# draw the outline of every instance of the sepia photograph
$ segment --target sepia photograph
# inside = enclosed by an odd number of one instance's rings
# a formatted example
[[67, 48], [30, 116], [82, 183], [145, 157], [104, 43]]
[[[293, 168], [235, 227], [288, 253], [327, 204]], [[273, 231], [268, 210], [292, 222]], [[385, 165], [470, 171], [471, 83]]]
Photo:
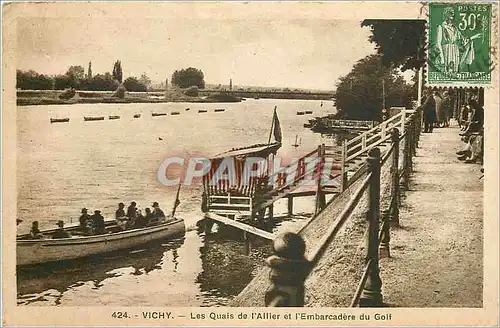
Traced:
[[[80, 318], [93, 311], [103, 316], [71, 323], [81, 325], [117, 324], [258, 325], [392, 325], [411, 321], [398, 308], [430, 310], [427, 319], [414, 312], [411, 323], [498, 324], [498, 257], [497, 184], [498, 154], [498, 7], [496, 3], [365, 3], [361, 2], [297, 3], [208, 2], [188, 3], [115, 3], [3, 3], [3, 80], [2, 165], [3, 321], [9, 325], [35, 322], [14, 313], [46, 313], [45, 324], [69, 323], [49, 316], [50, 312]], [[440, 319], [442, 309], [463, 309], [460, 315]]]

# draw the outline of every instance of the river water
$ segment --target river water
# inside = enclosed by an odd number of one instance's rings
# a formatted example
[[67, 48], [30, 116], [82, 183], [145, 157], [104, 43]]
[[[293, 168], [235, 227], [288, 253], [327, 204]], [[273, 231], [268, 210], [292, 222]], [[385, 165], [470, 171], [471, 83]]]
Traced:
[[[249, 100], [240, 103], [214, 104], [171, 103], [153, 104], [89, 104], [18, 107], [18, 163], [18, 217], [24, 220], [18, 227], [18, 233], [28, 233], [32, 221], [38, 220], [42, 229], [55, 227], [56, 221], [77, 222], [81, 208], [100, 209], [106, 218], [112, 218], [118, 203], [136, 201], [140, 208], [150, 207], [153, 201], [158, 201], [164, 211], [169, 212], [175, 199], [176, 187], [167, 187], [157, 182], [157, 171], [160, 164], [167, 156], [177, 155], [200, 154], [208, 156], [237, 147], [267, 142], [274, 108], [277, 107], [283, 135], [283, 145], [277, 155], [286, 158], [298, 157], [316, 148], [320, 143], [333, 144], [333, 140], [302, 127], [308, 119], [334, 112], [333, 102], [329, 101], [281, 100]], [[205, 235], [196, 225], [203, 217], [200, 207], [202, 186], [182, 187], [176, 216], [184, 218], [187, 230], [183, 238], [133, 250], [18, 272], [18, 304], [75, 306], [102, 305], [147, 306], [223, 306], [242, 290], [262, 264], [263, 259], [270, 254], [270, 242], [256, 241], [250, 256], [245, 255], [242, 239], [220, 234]], [[293, 217], [286, 217], [286, 201], [277, 201], [274, 214], [279, 217], [273, 232], [297, 229], [314, 209], [314, 197], [295, 199]], [[83, 116], [107, 116], [104, 121], [84, 122]], [[50, 124], [49, 118], [69, 117], [71, 122]], [[313, 110], [313, 115], [297, 116], [296, 111]], [[152, 117], [151, 112], [167, 112], [167, 116]], [[107, 115], [121, 115], [119, 120], [108, 120]], [[301, 146], [293, 147], [297, 135]], [[225, 108], [225, 112], [214, 112], [214, 108]], [[179, 111], [180, 115], [170, 116], [171, 111]], [[207, 109], [208, 113], [198, 113], [198, 109]], [[134, 119], [133, 114], [141, 114], [140, 118]]]

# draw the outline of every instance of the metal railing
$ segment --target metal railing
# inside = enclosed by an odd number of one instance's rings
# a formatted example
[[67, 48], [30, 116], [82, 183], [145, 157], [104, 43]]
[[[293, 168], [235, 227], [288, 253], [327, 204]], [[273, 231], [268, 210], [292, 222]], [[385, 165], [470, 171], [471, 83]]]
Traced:
[[[368, 190], [367, 233], [367, 249], [363, 273], [351, 302], [350, 306], [373, 307], [382, 306], [382, 298], [379, 259], [390, 256], [390, 226], [399, 225], [400, 184], [407, 188], [410, 174], [413, 167], [412, 159], [418, 146], [421, 126], [421, 111], [404, 111], [362, 135], [344, 143], [343, 155], [349, 154], [349, 150], [361, 145], [361, 149], [369, 153], [366, 161], [351, 178], [345, 186], [344, 190], [351, 187], [355, 181], [360, 181], [359, 185], [334, 221], [333, 225], [327, 230], [314, 250], [305, 256], [306, 245], [300, 234], [304, 227], [297, 233], [286, 233], [279, 236], [274, 240], [274, 254], [266, 262], [271, 270], [270, 278], [272, 285], [265, 294], [265, 302], [267, 307], [304, 307], [305, 281], [319, 261], [346, 221], [359, 203], [366, 190]], [[390, 206], [381, 212], [381, 176], [381, 167], [391, 159], [390, 168]], [[386, 141], [391, 141], [390, 147], [382, 154], [377, 146]], [[360, 150], [354, 150], [351, 155], [360, 154]], [[401, 142], [403, 144], [402, 155], [400, 149]], [[400, 168], [400, 156], [402, 163]]]

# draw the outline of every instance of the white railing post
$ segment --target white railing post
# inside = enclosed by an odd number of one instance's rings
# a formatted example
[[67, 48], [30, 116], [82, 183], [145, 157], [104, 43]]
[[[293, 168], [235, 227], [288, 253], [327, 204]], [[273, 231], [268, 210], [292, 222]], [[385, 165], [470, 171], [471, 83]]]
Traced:
[[386, 127], [387, 123], [385, 122], [384, 121], [381, 125], [381, 140], [384, 140], [386, 136]]
[[365, 134], [367, 133], [363, 134], [361, 142], [362, 148], [361, 150], [365, 150], [366, 148], [366, 138], [367, 134]]

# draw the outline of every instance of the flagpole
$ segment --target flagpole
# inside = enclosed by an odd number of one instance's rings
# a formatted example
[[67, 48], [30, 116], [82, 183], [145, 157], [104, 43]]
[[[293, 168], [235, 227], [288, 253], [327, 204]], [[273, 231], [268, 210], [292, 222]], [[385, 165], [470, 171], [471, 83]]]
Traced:
[[272, 120], [272, 122], [269, 134], [268, 143], [269, 145], [270, 143], [272, 134], [274, 125], [274, 122], [276, 114], [276, 110], [277, 106], [275, 106], [274, 109]]
[[179, 195], [181, 186], [181, 182], [180, 181], [178, 187], [176, 197], [172, 211], [172, 217], [174, 217], [179, 200]]

